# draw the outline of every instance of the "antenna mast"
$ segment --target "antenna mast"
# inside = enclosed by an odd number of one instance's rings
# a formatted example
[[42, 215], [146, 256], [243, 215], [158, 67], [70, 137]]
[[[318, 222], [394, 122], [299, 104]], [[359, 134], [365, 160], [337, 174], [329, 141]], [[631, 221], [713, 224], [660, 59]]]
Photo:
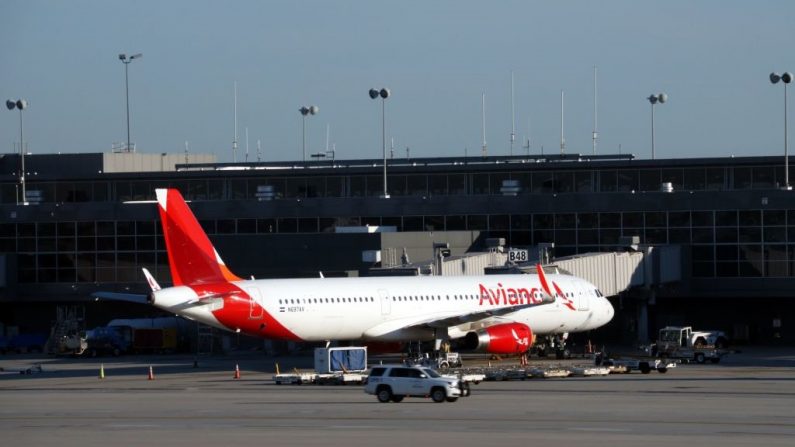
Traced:
[[561, 90], [561, 102], [560, 133], [560, 144], [561, 154], [564, 154], [565, 147], [564, 128], [564, 92], [565, 91]]
[[512, 128], [510, 136], [510, 155], [513, 156], [513, 147], [515, 140], [515, 113], [514, 90], [514, 74], [512, 70], [511, 75], [511, 104], [512, 124]]
[[238, 144], [237, 123], [237, 85], [235, 80], [234, 85], [234, 137], [232, 146], [233, 158], [233, 162], [236, 162], [236, 153]]
[[482, 93], [482, 135], [483, 139], [482, 144], [482, 156], [485, 157], [487, 156], [486, 129], [485, 106], [485, 93]]
[[330, 128], [330, 124], [327, 123], [326, 134], [325, 153], [327, 154], [329, 151], [329, 142]]
[[594, 123], [592, 136], [593, 154], [594, 155], [596, 154], [597, 138], [598, 140], [597, 123], [598, 112], [597, 105], [597, 67], [595, 66], [593, 67], [594, 87]]

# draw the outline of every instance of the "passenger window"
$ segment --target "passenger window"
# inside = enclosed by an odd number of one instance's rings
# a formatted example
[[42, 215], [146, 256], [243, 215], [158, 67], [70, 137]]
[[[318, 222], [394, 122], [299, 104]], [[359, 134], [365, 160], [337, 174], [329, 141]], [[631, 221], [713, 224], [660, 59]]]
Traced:
[[386, 369], [387, 368], [378, 367], [371, 369], [370, 376], [373, 377], [382, 376], [384, 373]]
[[408, 377], [408, 372], [409, 370], [405, 368], [394, 368], [390, 371], [389, 376], [392, 377]]
[[414, 369], [410, 369], [406, 370], [407, 373], [407, 377], [412, 378], [421, 378], [425, 377], [425, 374], [424, 374], [418, 370]]

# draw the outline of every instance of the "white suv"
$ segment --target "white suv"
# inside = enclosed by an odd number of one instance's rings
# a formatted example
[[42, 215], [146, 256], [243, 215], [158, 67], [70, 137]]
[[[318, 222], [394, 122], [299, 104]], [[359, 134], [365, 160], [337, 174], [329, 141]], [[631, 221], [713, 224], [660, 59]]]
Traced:
[[442, 376], [430, 368], [418, 366], [390, 365], [372, 367], [364, 391], [369, 394], [375, 394], [380, 402], [401, 402], [405, 396], [420, 397], [431, 397], [433, 401], [438, 403], [446, 401], [455, 402], [460, 396], [469, 396], [469, 387], [457, 378], [448, 376]]

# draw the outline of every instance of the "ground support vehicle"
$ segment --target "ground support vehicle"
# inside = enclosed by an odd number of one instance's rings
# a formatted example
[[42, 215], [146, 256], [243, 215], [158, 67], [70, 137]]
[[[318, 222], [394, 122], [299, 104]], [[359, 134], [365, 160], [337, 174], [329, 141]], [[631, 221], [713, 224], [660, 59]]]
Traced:
[[683, 363], [688, 363], [693, 362], [701, 364], [705, 363], [708, 361], [712, 363], [719, 363], [722, 358], [730, 353], [731, 351], [723, 349], [716, 349], [710, 345], [702, 348], [680, 348], [668, 353], [658, 353], [658, 357], [665, 359], [672, 359], [681, 361]]
[[571, 376], [579, 377], [602, 376], [608, 375], [610, 373], [610, 369], [607, 367], [595, 367], [574, 367], [570, 368]]
[[371, 368], [365, 388], [365, 393], [376, 395], [378, 401], [383, 403], [392, 402], [400, 402], [406, 397], [429, 397], [435, 402], [454, 402], [460, 397], [468, 396], [470, 392], [469, 385], [456, 377], [440, 375], [435, 371], [427, 367], [399, 365], [384, 365]]
[[88, 348], [88, 343], [86, 339], [79, 334], [74, 334], [70, 335], [64, 335], [57, 340], [57, 345], [54, 349], [54, 353], [63, 355], [64, 354], [79, 356], [83, 354]]
[[3, 352], [9, 351], [10, 352], [24, 353], [29, 352], [37, 352], [41, 353], [45, 351], [45, 347], [47, 342], [47, 337], [42, 334], [19, 334], [8, 338], [4, 348], [2, 346]]
[[31, 366], [23, 368], [8, 368], [0, 367], [0, 373], [18, 373], [24, 375], [29, 375], [35, 373], [41, 373], [45, 372], [45, 371], [40, 364], [35, 364]]
[[439, 370], [444, 370], [450, 368], [459, 368], [463, 366], [460, 354], [456, 352], [444, 352], [440, 351], [434, 355], [428, 354], [430, 353], [420, 354], [407, 358], [404, 363], [407, 365], [416, 365], [433, 368]]
[[[471, 372], [465, 373], [467, 372], [459, 372], [457, 377], [464, 383], [471, 383], [478, 384], [483, 381], [484, 381], [486, 377], [485, 374]], [[449, 374], [445, 374], [443, 375], [449, 376]]]
[[292, 384], [296, 385], [316, 383], [315, 382], [319, 374], [312, 372], [303, 372], [295, 371], [291, 373], [278, 373], [273, 376], [273, 379], [276, 385], [287, 384]]
[[569, 369], [565, 368], [533, 368], [530, 372], [531, 376], [535, 378], [563, 378], [568, 377], [573, 374]]
[[136, 328], [129, 326], [108, 326], [104, 327], [98, 327], [86, 333], [84, 354], [93, 357], [101, 355], [111, 355], [116, 356], [126, 353], [162, 353], [175, 351], [177, 347], [177, 330], [173, 328]]
[[490, 381], [525, 380], [532, 377], [532, 370], [524, 368], [512, 367], [507, 368], [489, 368], [485, 374], [485, 380]]
[[649, 347], [652, 355], [662, 358], [675, 359], [687, 362], [705, 363], [707, 361], [714, 363], [720, 362], [721, 358], [729, 353], [728, 346], [728, 339], [723, 331], [695, 331], [690, 327], [668, 326], [660, 330], [657, 342]]
[[361, 373], [347, 373], [337, 372], [339, 373], [317, 374], [314, 379], [314, 383], [321, 385], [359, 385], [364, 383], [368, 375]]
[[639, 371], [644, 374], [649, 374], [653, 369], [661, 373], [665, 373], [670, 369], [676, 367], [676, 362], [671, 362], [666, 360], [653, 358], [624, 358], [620, 359], [604, 358], [600, 352], [595, 357], [594, 363], [598, 366], [605, 366], [610, 368], [611, 372], [622, 373], [628, 373], [634, 371]]

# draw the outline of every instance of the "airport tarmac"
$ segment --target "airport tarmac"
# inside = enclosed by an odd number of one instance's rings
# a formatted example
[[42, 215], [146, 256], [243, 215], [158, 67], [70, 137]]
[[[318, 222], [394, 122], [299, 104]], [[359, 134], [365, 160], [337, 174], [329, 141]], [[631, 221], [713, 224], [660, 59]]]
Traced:
[[[483, 446], [517, 444], [612, 446], [639, 445], [792, 445], [795, 434], [795, 348], [748, 348], [716, 365], [682, 365], [666, 373], [612, 375], [603, 377], [484, 382], [473, 386], [472, 396], [453, 403], [434, 404], [430, 399], [407, 399], [401, 403], [382, 404], [356, 386], [275, 385], [271, 378], [277, 361], [283, 371], [312, 361], [306, 357], [274, 359], [255, 352], [199, 359], [199, 368], [193, 368], [193, 356], [141, 356], [97, 359], [48, 358], [29, 355], [0, 356], [0, 433], [3, 445], [68, 446], [133, 445], [137, 446], [264, 445], [402, 446], [418, 444]], [[240, 364], [242, 379], [233, 379], [234, 364]], [[17, 373], [40, 363], [42, 372], [34, 367], [30, 374]], [[100, 364], [104, 364], [105, 380], [98, 379]], [[153, 366], [154, 380], [147, 379], [149, 365]]]

